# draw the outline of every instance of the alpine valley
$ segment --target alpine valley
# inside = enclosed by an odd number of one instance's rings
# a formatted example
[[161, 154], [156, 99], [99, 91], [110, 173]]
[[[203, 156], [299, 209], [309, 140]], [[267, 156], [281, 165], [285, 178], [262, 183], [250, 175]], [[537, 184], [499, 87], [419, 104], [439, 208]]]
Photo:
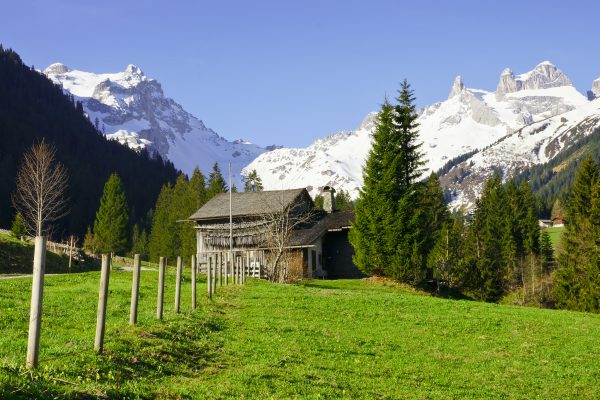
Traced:
[[[516, 75], [509, 68], [502, 71], [495, 91], [467, 88], [460, 76], [456, 77], [447, 99], [419, 110], [419, 131], [428, 170], [440, 171], [440, 178], [453, 207], [472, 207], [486, 179], [495, 171], [500, 171], [504, 179], [508, 178], [533, 165], [545, 163], [600, 126], [600, 78], [593, 82], [586, 96], [579, 92], [565, 74], [549, 61], [538, 64], [532, 71]], [[362, 181], [362, 167], [370, 148], [372, 131], [378, 113], [370, 112], [356, 130], [339, 132], [317, 140], [306, 148], [264, 148], [243, 140], [229, 141], [205, 126], [203, 122], [186, 111], [174, 101], [164, 96], [161, 86], [157, 81], [146, 77], [139, 68], [130, 64], [124, 72], [111, 74], [97, 74], [70, 69], [62, 64], [53, 64], [43, 72], [82, 103], [92, 123], [97, 120], [98, 126], [108, 137], [134, 148], [148, 147], [169, 159], [180, 169], [189, 174], [198, 165], [205, 174], [216, 161], [223, 171], [230, 159], [236, 181], [255, 168], [266, 189], [281, 189], [306, 186], [312, 195], [317, 195], [325, 185], [348, 191], [352, 197], [357, 197]]]

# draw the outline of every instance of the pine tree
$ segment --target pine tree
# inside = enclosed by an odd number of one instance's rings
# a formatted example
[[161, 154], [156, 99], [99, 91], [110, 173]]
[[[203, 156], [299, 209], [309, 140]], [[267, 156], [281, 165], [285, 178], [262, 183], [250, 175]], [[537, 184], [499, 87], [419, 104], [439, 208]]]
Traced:
[[395, 200], [391, 195], [391, 183], [384, 181], [384, 174], [390, 167], [388, 152], [392, 154], [395, 150], [391, 144], [394, 132], [393, 125], [393, 108], [386, 99], [377, 117], [373, 135], [372, 145], [363, 172], [363, 183], [355, 208], [356, 212], [354, 224], [349, 234], [349, 239], [355, 250], [353, 260], [360, 270], [368, 274], [383, 275], [391, 263], [395, 250], [393, 232], [389, 232], [389, 226], [384, 223], [390, 215], [395, 215]]
[[562, 236], [562, 250], [558, 257], [558, 266], [555, 276], [555, 283], [554, 292], [558, 307], [584, 311], [600, 312], [600, 220], [600, 191], [599, 168], [591, 158], [587, 158], [581, 165], [567, 201], [567, 213], [568, 223]]
[[14, 237], [18, 239], [22, 239], [23, 237], [27, 235], [27, 232], [23, 218], [19, 212], [17, 212], [13, 220], [11, 227], [11, 235]]
[[86, 252], [90, 254], [97, 254], [98, 248], [96, 241], [92, 232], [92, 228], [88, 225], [86, 233], [84, 238], [83, 247]]
[[554, 259], [554, 251], [550, 237], [550, 236], [547, 230], [543, 230], [540, 235], [540, 260], [542, 269], [542, 273], [546, 273], [550, 271], [551, 266]]
[[158, 257], [173, 257], [176, 244], [174, 243], [173, 226], [173, 219], [171, 215], [171, 205], [173, 197], [173, 187], [169, 184], [163, 186], [156, 202], [155, 210], [153, 215], [151, 232], [148, 249], [149, 253], [149, 257], [151, 261], [158, 261]]
[[207, 198], [209, 199], [220, 193], [224, 193], [228, 191], [228, 187], [224, 179], [217, 163], [215, 162], [212, 170], [209, 175], [207, 193]]
[[341, 211], [346, 210], [352, 209], [354, 206], [354, 204], [348, 192], [343, 190], [344, 189], [340, 189], [335, 195], [335, 199], [336, 209]]
[[244, 192], [258, 192], [264, 190], [262, 180], [257, 173], [256, 169], [253, 169], [244, 180]]
[[421, 199], [418, 181], [422, 174], [423, 160], [418, 141], [417, 118], [413, 92], [405, 79], [401, 85], [396, 105], [392, 106], [386, 101], [383, 105], [377, 119], [373, 137], [373, 144], [363, 171], [364, 186], [356, 203], [355, 221], [350, 234], [350, 240], [355, 250], [354, 263], [365, 273], [387, 275], [402, 281], [415, 283], [423, 279], [426, 269], [426, 256], [422, 251], [426, 236], [420, 226], [424, 213], [420, 206]]
[[435, 245], [439, 238], [443, 226], [448, 229], [446, 222], [449, 217], [449, 213], [444, 198], [443, 191], [436, 173], [431, 173], [424, 185], [422, 186], [421, 203], [421, 207], [423, 211], [423, 218], [421, 222], [421, 229], [424, 234], [422, 252], [427, 255]]
[[551, 219], [552, 219], [560, 217], [564, 217], [566, 213], [563, 207], [560, 199], [556, 199], [552, 207], [551, 214]]
[[[193, 174], [190, 180], [185, 194], [186, 198], [183, 208], [184, 210], [184, 215], [182, 219], [187, 219], [201, 207], [206, 201], [206, 189], [204, 186], [205, 179], [199, 169], [196, 169]], [[192, 254], [196, 254], [196, 232], [193, 223], [189, 222], [183, 222], [181, 226], [182, 256], [185, 260], [189, 260]]]
[[141, 260], [148, 260], [148, 238], [145, 230], [140, 231], [140, 230], [137, 224], [133, 227], [132, 240], [132, 246], [131, 255], [139, 254]]
[[99, 251], [108, 253], [113, 252], [117, 254], [124, 254], [128, 248], [129, 219], [127, 201], [123, 189], [121, 181], [117, 174], [113, 173], [106, 182], [94, 224], [94, 235]]
[[316, 195], [314, 199], [315, 208], [322, 210], [324, 205], [324, 199], [323, 195]]
[[496, 173], [485, 184], [482, 195], [477, 205], [472, 226], [476, 242], [476, 250], [477, 256], [476, 265], [478, 273], [475, 282], [480, 298], [486, 301], [493, 301], [498, 300], [505, 290], [506, 264], [505, 258], [507, 254], [513, 254], [513, 250], [507, 246], [514, 246], [514, 242], [506, 238], [509, 233], [507, 222], [508, 218], [506, 193], [501, 183], [500, 176]]

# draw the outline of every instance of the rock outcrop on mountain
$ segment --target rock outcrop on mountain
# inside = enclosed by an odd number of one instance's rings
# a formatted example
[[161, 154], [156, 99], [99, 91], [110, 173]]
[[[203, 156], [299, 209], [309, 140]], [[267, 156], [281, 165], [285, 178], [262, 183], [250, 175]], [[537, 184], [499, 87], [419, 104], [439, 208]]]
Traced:
[[598, 98], [600, 98], [600, 78], [597, 79], [593, 81], [591, 90], [587, 92], [588, 94], [588, 99], [591, 100]]
[[536, 66], [532, 71], [516, 76], [513, 73], [509, 68], [505, 69], [502, 73], [495, 93], [499, 96], [509, 93], [513, 93], [522, 90], [532, 90], [545, 89], [564, 86], [572, 86], [571, 80], [558, 68], [548, 61], [544, 61]]
[[459, 74], [455, 79], [450, 92], [448, 98], [449, 99], [460, 93], [464, 90], [465, 87], [463, 83], [462, 78]]
[[135, 149], [147, 148], [172, 161], [176, 167], [190, 174], [197, 165], [206, 174], [211, 170], [213, 163], [218, 162], [223, 172], [227, 171], [229, 161], [231, 161], [234, 179], [238, 186], [241, 184], [239, 173], [241, 169], [266, 150], [246, 141], [228, 141], [206, 126], [201, 120], [184, 110], [182, 106], [164, 95], [161, 84], [157, 81], [147, 77], [139, 67], [130, 64], [123, 72], [107, 74], [98, 74], [71, 69], [63, 64], [57, 63], [50, 66], [43, 72], [81, 102], [92, 123], [110, 139], [116, 140]]

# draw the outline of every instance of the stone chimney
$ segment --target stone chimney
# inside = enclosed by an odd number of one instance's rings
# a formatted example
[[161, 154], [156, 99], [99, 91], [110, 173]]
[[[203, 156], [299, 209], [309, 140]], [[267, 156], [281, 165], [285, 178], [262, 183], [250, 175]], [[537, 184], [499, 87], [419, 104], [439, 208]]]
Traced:
[[329, 186], [325, 186], [323, 189], [322, 194], [324, 199], [323, 204], [323, 208], [327, 213], [331, 213], [336, 210], [334, 209], [336, 208], [335, 201], [335, 189]]

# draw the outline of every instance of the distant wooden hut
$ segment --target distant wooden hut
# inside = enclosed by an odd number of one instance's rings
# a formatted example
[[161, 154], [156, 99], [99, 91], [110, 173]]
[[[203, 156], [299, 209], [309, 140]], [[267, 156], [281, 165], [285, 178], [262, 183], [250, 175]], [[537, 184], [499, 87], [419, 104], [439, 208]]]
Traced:
[[[289, 274], [294, 277], [314, 278], [319, 277], [356, 277], [362, 275], [352, 262], [353, 249], [348, 241], [348, 232], [354, 217], [353, 211], [336, 211], [333, 188], [326, 187], [323, 192], [325, 197], [324, 210], [316, 210], [312, 199], [305, 189], [297, 189], [270, 191], [231, 193], [231, 202], [233, 256], [247, 261], [244, 265], [247, 274], [264, 277], [274, 261], [273, 257], [278, 250], [272, 239], [278, 228], [286, 222], [291, 229], [284, 242]], [[230, 210], [229, 193], [223, 193], [214, 197], [188, 219], [194, 221], [197, 234], [197, 257], [201, 271], [205, 269], [206, 263], [213, 254], [230, 259]]]
[[557, 216], [552, 219], [552, 226], [555, 227], [565, 227], [563, 226], [567, 223], [567, 219], [563, 216]]

